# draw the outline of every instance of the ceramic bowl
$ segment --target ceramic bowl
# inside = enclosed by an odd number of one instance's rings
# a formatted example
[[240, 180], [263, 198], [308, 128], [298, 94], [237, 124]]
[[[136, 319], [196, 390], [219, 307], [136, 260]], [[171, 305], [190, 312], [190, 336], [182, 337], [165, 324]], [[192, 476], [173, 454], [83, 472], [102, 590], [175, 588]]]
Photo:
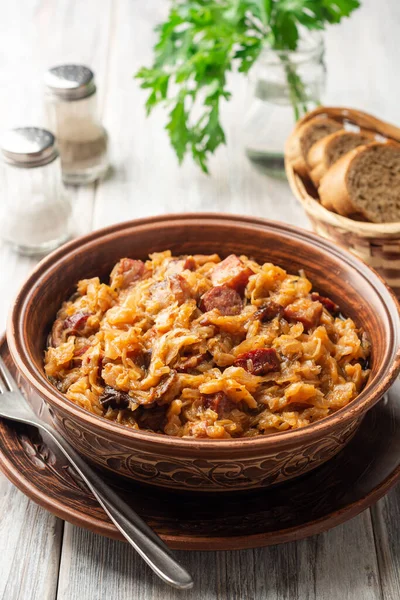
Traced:
[[[56, 426], [75, 448], [91, 462], [114, 473], [150, 484], [185, 490], [215, 491], [242, 490], [275, 484], [300, 475], [320, 465], [339, 452], [352, 437], [366, 412], [378, 401], [393, 382], [400, 369], [399, 331], [400, 322], [397, 302], [381, 278], [361, 261], [337, 246], [315, 235], [284, 224], [261, 219], [217, 214], [176, 214], [127, 222], [97, 231], [63, 246], [44, 259], [31, 274], [21, 288], [11, 312], [7, 334], [11, 354], [18, 368], [50, 407]], [[300, 429], [252, 438], [228, 440], [206, 440], [178, 438], [130, 429], [87, 412], [72, 403], [53, 387], [44, 376], [43, 361], [46, 338], [59, 306], [73, 291], [78, 280], [95, 276], [106, 277], [117, 260], [125, 256], [145, 259], [149, 253], [170, 248], [173, 254], [217, 252], [223, 257], [232, 253], [249, 255], [260, 262], [273, 262], [294, 273], [303, 268], [316, 288], [339, 304], [344, 314], [350, 317], [368, 333], [372, 345], [371, 376], [366, 386], [359, 396], [347, 406], [321, 421]]]

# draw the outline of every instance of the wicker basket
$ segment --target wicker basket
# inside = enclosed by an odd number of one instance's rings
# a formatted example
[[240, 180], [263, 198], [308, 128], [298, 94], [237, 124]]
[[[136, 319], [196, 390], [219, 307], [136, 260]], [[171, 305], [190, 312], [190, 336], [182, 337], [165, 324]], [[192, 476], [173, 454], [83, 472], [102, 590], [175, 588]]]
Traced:
[[[294, 170], [287, 156], [285, 164], [288, 181], [295, 196], [302, 204], [310, 220], [315, 232], [342, 245], [361, 258], [381, 274], [400, 298], [400, 222], [379, 224], [357, 221], [341, 216], [326, 209], [320, 204], [317, 191], [310, 180], [300, 177]], [[297, 124], [292, 136], [302, 124], [317, 116], [327, 116], [344, 124], [352, 124], [389, 139], [400, 142], [400, 129], [392, 125], [379, 120], [363, 112], [346, 108], [320, 107], [305, 115]]]

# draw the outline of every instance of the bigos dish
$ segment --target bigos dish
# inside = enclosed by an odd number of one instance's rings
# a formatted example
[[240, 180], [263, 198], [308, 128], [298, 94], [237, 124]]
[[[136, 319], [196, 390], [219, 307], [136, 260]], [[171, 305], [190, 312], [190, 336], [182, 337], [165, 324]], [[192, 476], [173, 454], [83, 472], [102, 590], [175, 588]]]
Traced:
[[48, 378], [71, 401], [90, 412], [130, 427], [174, 436], [198, 438], [239, 438], [290, 430], [308, 425], [329, 415], [348, 404], [362, 389], [369, 374], [368, 363], [370, 347], [366, 334], [357, 328], [352, 319], [343, 317], [333, 301], [315, 291], [304, 273], [293, 275], [270, 263], [261, 265], [245, 256], [230, 255], [222, 261], [218, 255], [172, 256], [169, 250], [152, 254], [146, 262], [123, 257], [113, 268], [109, 283], [101, 283], [98, 277], [79, 281], [76, 293], [61, 306], [51, 332], [45, 357], [45, 371]]

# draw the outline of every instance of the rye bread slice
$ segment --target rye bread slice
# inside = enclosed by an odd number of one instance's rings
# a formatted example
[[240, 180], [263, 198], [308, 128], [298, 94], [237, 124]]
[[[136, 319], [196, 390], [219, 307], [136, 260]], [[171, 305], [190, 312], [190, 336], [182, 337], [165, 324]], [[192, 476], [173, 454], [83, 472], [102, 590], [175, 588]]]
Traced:
[[325, 207], [332, 207], [338, 213], [344, 216], [360, 215], [370, 222], [380, 223], [400, 221], [400, 145], [393, 142], [373, 142], [373, 143], [355, 148], [340, 158], [327, 172], [322, 179], [319, 191], [321, 202]]
[[298, 130], [290, 137], [286, 147], [286, 155], [292, 164], [295, 171], [305, 178], [309, 175], [309, 168], [307, 160], [308, 152], [315, 143], [322, 138], [334, 132], [342, 129], [342, 125], [336, 121], [332, 119], [324, 117], [316, 117], [300, 126]]
[[310, 170], [310, 176], [315, 186], [318, 187], [322, 178], [329, 168], [342, 156], [351, 150], [357, 147], [374, 141], [374, 135], [365, 133], [358, 133], [344, 130], [340, 130], [322, 138], [312, 146], [307, 155], [307, 160]]

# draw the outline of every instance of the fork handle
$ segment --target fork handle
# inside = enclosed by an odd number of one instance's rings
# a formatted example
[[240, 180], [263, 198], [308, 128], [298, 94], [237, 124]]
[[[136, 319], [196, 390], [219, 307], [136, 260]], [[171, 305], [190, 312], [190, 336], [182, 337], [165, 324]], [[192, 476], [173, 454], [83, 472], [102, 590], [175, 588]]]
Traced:
[[48, 433], [85, 482], [95, 497], [118, 529], [143, 559], [158, 576], [167, 583], [176, 588], [183, 589], [190, 589], [193, 585], [193, 581], [190, 575], [176, 560], [169, 549], [154, 531], [143, 521], [140, 516], [122, 500], [81, 457], [63, 437], [51, 426], [40, 421], [36, 424]]

